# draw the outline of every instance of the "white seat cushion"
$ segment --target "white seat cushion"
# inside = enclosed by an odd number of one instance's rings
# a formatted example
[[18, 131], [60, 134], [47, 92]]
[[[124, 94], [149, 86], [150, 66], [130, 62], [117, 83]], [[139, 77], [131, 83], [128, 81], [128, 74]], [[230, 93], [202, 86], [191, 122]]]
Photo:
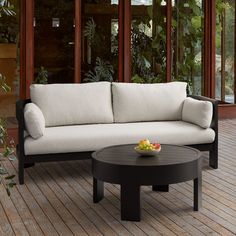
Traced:
[[111, 83], [107, 82], [97, 82], [99, 83], [75, 84], [57, 84], [41, 85], [37, 84], [31, 85], [30, 89], [31, 97], [32, 102], [36, 104], [42, 111], [44, 115], [47, 127], [53, 126], [70, 125], [80, 124], [103, 123], [113, 123], [113, 115], [111, 97]]
[[39, 107], [32, 103], [27, 103], [24, 109], [24, 116], [27, 133], [28, 132], [32, 138], [37, 139], [44, 135], [45, 129], [45, 120], [43, 115]]
[[180, 120], [181, 120], [182, 116], [182, 110], [183, 102], [186, 98], [186, 88], [187, 84], [184, 82], [173, 82], [169, 83], [147, 84], [123, 83], [112, 83], [113, 109], [115, 122], [127, 122], [150, 121]]
[[213, 107], [211, 102], [207, 101], [202, 101], [194, 99], [189, 97], [185, 99], [183, 107], [182, 118], [183, 121], [192, 122], [190, 123], [196, 124], [202, 127], [203, 128], [209, 128], [211, 124], [213, 112]]
[[142, 139], [147, 138], [154, 142], [155, 141], [165, 144], [171, 144], [186, 145], [208, 143], [213, 143], [215, 136], [215, 132], [211, 128], [205, 129], [193, 124], [180, 121], [168, 121], [166, 122], [153, 122], [135, 123], [113, 124], [102, 124], [70, 126], [54, 127], [46, 128], [44, 136], [37, 140], [35, 140], [30, 137], [25, 137], [25, 151], [26, 155], [58, 153], [78, 152], [87, 151], [94, 151], [107, 146], [123, 144], [136, 143]]

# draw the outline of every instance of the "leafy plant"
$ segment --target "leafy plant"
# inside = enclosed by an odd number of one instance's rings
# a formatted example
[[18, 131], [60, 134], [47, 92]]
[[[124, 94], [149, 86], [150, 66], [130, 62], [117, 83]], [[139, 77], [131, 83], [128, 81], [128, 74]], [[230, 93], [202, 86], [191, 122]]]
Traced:
[[[6, 120], [2, 118], [0, 118], [0, 145], [3, 149], [3, 150], [0, 154], [0, 184], [3, 184], [7, 192], [8, 196], [10, 196], [10, 191], [16, 184], [14, 180], [15, 175], [10, 175], [7, 170], [3, 165], [3, 159], [10, 158], [8, 159], [13, 160], [14, 153], [15, 147], [13, 138], [11, 141], [10, 139], [7, 132]], [[10, 4], [10, 2], [6, 0], [0, 0], [0, 18], [1, 18], [3, 14], [10, 16], [14, 15], [16, 13], [13, 11], [14, 7], [14, 6]], [[4, 92], [8, 92], [12, 89], [6, 84], [6, 77], [2, 74], [0, 72], [0, 90], [3, 90]]]
[[19, 27], [17, 23], [16, 24], [17, 19], [15, 10], [14, 6], [11, 2], [13, 1], [1, 0], [0, 1], [0, 17], [4, 20], [0, 22], [0, 43], [16, 43], [17, 41], [17, 37], [19, 29]]
[[11, 89], [6, 83], [6, 77], [0, 73], [0, 85], [1, 89], [5, 92], [9, 92]]
[[[198, 93], [202, 93], [201, 92], [198, 87], [198, 85], [194, 80], [196, 75], [200, 77], [202, 72], [201, 59], [202, 53], [203, 31], [202, 23], [203, 19], [203, 12], [201, 8], [201, 2], [196, 0], [189, 1], [180, 1], [175, 5], [174, 12], [174, 16], [175, 20], [173, 22], [172, 20], [173, 36], [172, 40], [175, 48], [174, 53], [174, 57], [176, 62], [173, 65], [172, 76], [174, 80], [187, 82], [190, 87], [190, 90]], [[199, 57], [197, 61], [198, 55]]]
[[16, 14], [14, 9], [14, 5], [11, 4], [10, 1], [6, 0], [0, 0], [0, 17], [4, 16], [2, 15], [12, 16]]
[[110, 62], [102, 60], [100, 57], [97, 57], [96, 60], [96, 66], [94, 67], [94, 71], [92, 71], [90, 70], [87, 74], [86, 72], [84, 82], [90, 82], [107, 81], [113, 81], [113, 76], [114, 72], [113, 67], [110, 63]]
[[137, 83], [161, 83], [162, 81], [163, 80], [159, 77], [153, 77], [145, 78], [141, 77], [137, 74], [135, 74], [131, 79], [132, 82]]
[[[14, 175], [10, 175], [7, 170], [3, 165], [3, 159], [8, 158], [12, 160], [13, 160], [12, 156], [14, 156], [14, 149], [15, 147], [13, 138], [11, 141], [10, 139], [7, 132], [6, 120], [2, 118], [0, 118], [0, 145], [3, 149], [3, 150], [0, 154], [0, 184], [3, 184], [6, 190], [8, 195], [10, 196], [10, 189], [14, 187], [16, 185], [14, 181]], [[10, 87], [6, 84], [4, 75], [0, 74], [0, 89], [4, 91], [4, 92], [8, 92], [10, 91]]]
[[48, 82], [48, 72], [42, 65], [41, 67], [36, 78], [35, 79], [35, 83], [42, 84], [47, 84]]
[[144, 16], [135, 18], [132, 22], [131, 41], [132, 39], [132, 73], [134, 76], [130, 79], [134, 82], [139, 83], [153, 83], [165, 81], [166, 73], [166, 28], [165, 17], [161, 8], [161, 0], [154, 0], [155, 4], [147, 7], [147, 14]]
[[84, 30], [84, 36], [87, 37], [88, 43], [89, 41], [90, 47], [93, 43], [95, 38], [96, 28], [96, 24], [93, 19], [92, 16], [86, 23]]

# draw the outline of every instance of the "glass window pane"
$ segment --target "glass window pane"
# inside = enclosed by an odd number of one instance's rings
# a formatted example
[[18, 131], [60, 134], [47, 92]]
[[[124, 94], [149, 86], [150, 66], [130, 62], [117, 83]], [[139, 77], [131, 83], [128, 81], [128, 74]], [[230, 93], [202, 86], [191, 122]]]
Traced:
[[83, 1], [82, 16], [82, 22], [83, 26], [82, 33], [82, 81], [85, 82], [108, 81], [118, 81], [118, 5], [119, 1], [113, 1], [103, 0], [93, 1], [87, 0]]
[[[3, 12], [1, 12], [0, 23], [0, 72], [1, 76], [0, 81], [0, 117], [6, 118], [8, 128], [13, 128], [17, 127], [17, 124], [15, 116], [15, 103], [17, 99], [18, 101], [19, 95], [19, 87], [20, 81], [19, 70], [20, 66], [19, 55], [19, 11], [20, 13], [19, 6], [19, 0], [11, 1], [14, 6], [14, 10], [15, 14], [10, 16]], [[2, 88], [2, 80], [4, 77], [6, 80], [6, 84], [11, 87], [11, 92], [4, 92]]]
[[230, 103], [235, 103], [235, 97], [234, 86], [235, 80], [234, 71], [235, 49], [235, 0], [226, 0], [224, 1], [218, 1], [216, 7], [217, 16], [216, 21], [216, 29], [217, 33], [216, 42], [216, 98], [223, 102]]
[[164, 82], [166, 79], [166, 12], [166, 1], [162, 0], [131, 0], [132, 8], [132, 30], [131, 34], [132, 66], [132, 76], [131, 81], [139, 83], [149, 83]]
[[34, 0], [35, 12], [35, 17], [34, 21], [35, 37], [35, 82], [40, 83], [73, 83], [74, 79], [74, 38], [75, 32], [74, 22], [75, 0], [69, 0], [65, 1], [63, 0]]
[[201, 0], [188, 1], [182, 0], [175, 0], [173, 5], [172, 36], [173, 51], [172, 76], [173, 80], [178, 81], [186, 81], [189, 86], [190, 93], [201, 95], [203, 92], [203, 46], [204, 22], [203, 1]]

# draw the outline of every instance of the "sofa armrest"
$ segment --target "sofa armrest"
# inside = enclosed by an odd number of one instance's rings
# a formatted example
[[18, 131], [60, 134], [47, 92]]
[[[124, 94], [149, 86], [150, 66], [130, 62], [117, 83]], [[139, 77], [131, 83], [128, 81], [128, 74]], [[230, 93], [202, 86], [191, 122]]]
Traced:
[[18, 158], [22, 158], [24, 155], [24, 132], [26, 128], [25, 129], [24, 112], [24, 108], [26, 104], [31, 102], [31, 100], [29, 99], [25, 100], [18, 100], [16, 103], [16, 117], [18, 121], [18, 141], [17, 152]]
[[189, 95], [187, 96], [198, 100], [207, 101], [211, 102], [213, 106], [213, 114], [212, 118], [211, 127], [216, 133], [218, 136], [218, 100], [217, 100], [210, 98], [206, 97], [197, 95]]
[[217, 170], [218, 166], [218, 102], [217, 100], [205, 97], [203, 96], [192, 95], [188, 96], [198, 100], [208, 101], [212, 103], [213, 107], [213, 115], [211, 124], [211, 128], [215, 131], [215, 139], [211, 146], [210, 154], [209, 158], [209, 162], [210, 166]]

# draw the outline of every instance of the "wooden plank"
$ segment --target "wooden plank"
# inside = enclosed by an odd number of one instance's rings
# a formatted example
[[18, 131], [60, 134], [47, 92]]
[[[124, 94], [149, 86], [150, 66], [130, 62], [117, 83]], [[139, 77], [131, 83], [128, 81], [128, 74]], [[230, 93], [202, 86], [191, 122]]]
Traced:
[[[63, 189], [59, 187], [55, 181], [49, 175], [45, 170], [45, 169], [40, 166], [39, 167], [36, 172], [33, 173], [36, 174], [35, 179], [35, 181], [42, 179], [43, 179], [45, 183], [47, 183], [51, 190], [52, 191], [54, 192], [57, 197], [71, 214], [74, 218], [79, 226], [80, 224], [82, 228], [85, 229], [88, 235], [98, 235], [96, 236], [102, 235], [93, 223], [93, 222], [89, 220], [85, 213], [83, 213], [75, 203], [71, 200], [70, 195], [70, 194], [67, 195], [63, 190]], [[78, 230], [77, 232], [77, 230], [73, 233], [77, 234], [81, 232]], [[67, 193], [72, 193], [71, 191]], [[32, 175], [32, 171], [31, 174], [29, 175]]]
[[[110, 212], [114, 212], [111, 214], [114, 215], [118, 221], [122, 223], [130, 232], [134, 232], [137, 230], [136, 234], [141, 232], [139, 230], [144, 228], [147, 230], [143, 233], [147, 233], [149, 235], [157, 235], [161, 233], [157, 231], [144, 220], [135, 224], [140, 228], [138, 231], [137, 227], [131, 224], [126, 222], [120, 221], [120, 202], [118, 201], [119, 202], [115, 205], [116, 209], [115, 209], [113, 204], [110, 203], [108, 203], [112, 201], [107, 201], [106, 197], [100, 204], [108, 211]], [[82, 185], [88, 190], [86, 191], [90, 192], [92, 196], [92, 178], [83, 178], [86, 176], [90, 176], [92, 175], [88, 172], [86, 172], [81, 169], [81, 165], [78, 163], [67, 163], [71, 166], [69, 167], [66, 166], [67, 170], [70, 170], [75, 176], [79, 174], [80, 177], [82, 177], [82, 182], [80, 179]], [[73, 167], [77, 167], [73, 169]], [[110, 185], [111, 187], [113, 186], [111, 185]], [[119, 192], [118, 195], [119, 197]], [[110, 194], [109, 197], [110, 199]]]
[[26, 228], [13, 203], [6, 193], [6, 191], [3, 186], [4, 185], [0, 185], [0, 196], [2, 207], [3, 207], [9, 221], [15, 234], [18, 235], [25, 235], [25, 236], [29, 235], [29, 234]]
[[[92, 203], [92, 187], [91, 164], [90, 160], [59, 163], [49, 163], [37, 164], [34, 168], [26, 169], [25, 185], [17, 185], [9, 199], [3, 187], [0, 191], [0, 235], [99, 235], [236, 235], [236, 177], [235, 172], [236, 164], [235, 160], [236, 144], [236, 120], [225, 120], [219, 122], [219, 169], [215, 170], [209, 168], [208, 163], [209, 156], [207, 152], [203, 152], [203, 206], [197, 213], [192, 210], [193, 201], [192, 192], [192, 181], [171, 185], [169, 193], [160, 193], [152, 192], [150, 187], [143, 186], [141, 191], [142, 205], [142, 222], [128, 222], [120, 220], [120, 189], [118, 185], [105, 183], [105, 198], [98, 204]], [[17, 163], [8, 161], [4, 162], [10, 173], [17, 173]]]
[[31, 171], [30, 168], [28, 172], [32, 179], [36, 184], [39, 189], [40, 189], [44, 196], [54, 209], [60, 217], [61, 219], [71, 232], [67, 233], [68, 235], [72, 232], [73, 235], [79, 235], [83, 236], [87, 235], [87, 234], [81, 226], [70, 213], [68, 210], [61, 201], [60, 199], [61, 198], [56, 196], [53, 190], [49, 188], [46, 182], [42, 181], [42, 177], [41, 179], [36, 172], [35, 172], [32, 167]]
[[[30, 235], [40, 236], [44, 234], [43, 233], [33, 216], [29, 210], [24, 200], [21, 196], [18, 190], [18, 188], [14, 188], [12, 191], [11, 197], [11, 201], [12, 201], [24, 224]], [[10, 162], [5, 162], [4, 165], [7, 168], [11, 174], [13, 174], [17, 175], [17, 174]]]
[[[164, 209], [164, 212], [162, 213], [166, 214], [168, 210], [170, 210], [172, 214], [173, 212], [171, 208], [172, 207], [166, 208], [166, 202], [164, 202], [162, 206], [165, 208], [161, 208], [159, 204], [158, 207], [153, 209], [157, 218], [157, 220], [161, 221], [162, 224], [166, 226], [167, 224], [166, 220], [164, 221], [162, 221], [162, 216], [161, 218], [162, 212], [158, 214], [157, 211], [157, 210]], [[184, 228], [187, 230], [184, 232], [192, 232], [191, 227], [192, 229], [192, 226], [187, 224], [183, 221], [176, 221], [176, 217], [174, 222], [182, 228]], [[150, 213], [150, 206], [146, 212]], [[171, 229], [174, 231], [172, 232], [177, 232], [175, 227], [175, 229]], [[112, 187], [112, 186], [111, 184], [109, 187], [109, 191]], [[119, 197], [119, 193], [118, 191], [116, 193]], [[201, 232], [196, 232], [200, 235], [201, 235]], [[157, 201], [153, 204], [156, 205], [158, 201]], [[163, 234], [164, 232], [162, 231], [159, 233]], [[149, 194], [150, 192], [150, 187], [149, 189]], [[152, 193], [156, 194], [157, 193], [151, 192]], [[142, 187], [143, 189], [146, 187]], [[146, 203], [145, 201], [144, 199], [144, 203]], [[149, 201], [147, 201], [149, 205]], [[168, 226], [170, 227], [169, 223]], [[152, 207], [154, 206], [152, 205], [151, 205]], [[158, 230], [160, 230], [159, 227]], [[119, 189], [115, 189], [117, 190]], [[145, 206], [144, 209], [145, 210]], [[178, 230], [180, 230], [179, 228]], [[148, 221], [149, 223], [149, 220]]]
[[15, 235], [15, 234], [7, 217], [7, 215], [6, 215], [2, 206], [2, 204], [0, 204], [0, 235], [8, 235], [10, 236]]
[[68, 196], [81, 211], [89, 217], [100, 231], [104, 233], [105, 231], [105, 235], [116, 235], [115, 231], [113, 231], [109, 224], [107, 224], [105, 220], [101, 217], [97, 210], [92, 207], [94, 206], [91, 206], [91, 199], [89, 199], [86, 192], [78, 185], [77, 187], [80, 191], [78, 192], [73, 189], [68, 182], [66, 182], [64, 178], [59, 175], [54, 169], [54, 167], [51, 171], [51, 166], [54, 164], [46, 164], [48, 165], [43, 165], [44, 168], [47, 172], [50, 177], [54, 179], [54, 180], [60, 188], [64, 190], [67, 194], [70, 193]]
[[83, 193], [84, 200], [86, 200], [90, 205], [91, 203], [94, 210], [95, 210], [97, 214], [99, 214], [112, 229], [118, 234], [130, 235], [130, 231], [129, 233], [126, 228], [116, 220], [115, 216], [110, 214], [110, 212], [108, 212], [99, 204], [93, 204], [92, 201], [92, 195], [91, 188], [89, 193], [86, 189], [88, 187], [86, 183], [82, 178], [78, 178], [77, 181], [73, 178], [74, 177], [72, 170], [69, 170], [69, 172], [65, 172], [65, 171], [67, 167], [67, 163], [63, 164], [63, 168], [61, 168], [60, 164], [56, 166], [57, 167], [53, 169], [56, 170], [58, 174], [62, 174], [65, 175], [65, 179], [70, 186], [79, 194]]
[[[27, 184], [23, 185], [19, 185], [17, 186], [19, 193], [20, 191], [21, 196], [24, 200], [27, 205], [27, 206], [35, 219], [43, 232], [44, 232], [45, 235], [59, 235], [55, 228], [54, 227], [53, 223], [51, 222], [50, 221], [46, 214], [45, 214], [36, 200], [28, 187], [30, 184]], [[25, 179], [27, 182], [28, 183], [32, 182], [33, 181], [29, 178], [27, 173], [26, 172]], [[17, 169], [17, 163], [14, 163], [14, 168]]]

